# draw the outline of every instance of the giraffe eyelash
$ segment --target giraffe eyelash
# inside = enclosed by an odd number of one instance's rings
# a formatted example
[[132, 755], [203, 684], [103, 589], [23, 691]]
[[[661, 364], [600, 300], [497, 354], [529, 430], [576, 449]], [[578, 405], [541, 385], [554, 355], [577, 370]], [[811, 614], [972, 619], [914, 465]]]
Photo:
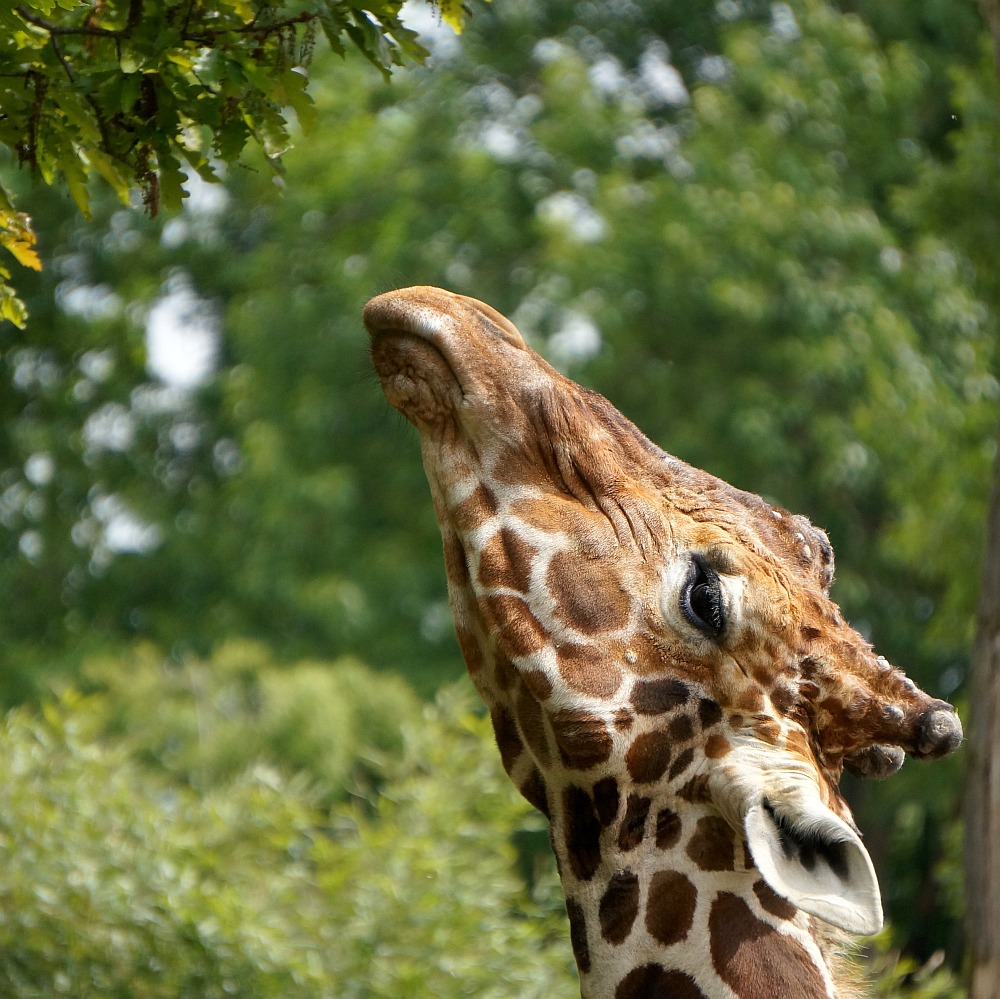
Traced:
[[707, 564], [703, 558], [697, 555], [692, 555], [686, 579], [681, 590], [680, 608], [687, 621], [701, 632], [713, 638], [720, 636], [725, 629], [726, 619], [721, 585], [718, 573]]

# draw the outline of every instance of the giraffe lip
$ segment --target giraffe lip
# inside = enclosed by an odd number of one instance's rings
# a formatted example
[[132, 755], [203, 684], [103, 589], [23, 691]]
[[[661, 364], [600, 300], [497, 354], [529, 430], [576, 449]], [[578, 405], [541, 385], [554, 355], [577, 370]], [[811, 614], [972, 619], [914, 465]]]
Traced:
[[388, 328], [371, 330], [371, 356], [373, 365], [382, 385], [383, 392], [389, 402], [418, 427], [428, 429], [438, 423], [448, 413], [454, 414], [462, 404], [465, 394], [462, 384], [448, 358], [435, 342], [405, 330]]
[[437, 375], [438, 382], [444, 374], [464, 392], [461, 379], [451, 359], [440, 344], [419, 332], [397, 326], [380, 328], [368, 328], [371, 342], [371, 355], [376, 371], [382, 379], [396, 375], [406, 366], [423, 374]]
[[896, 746], [876, 744], [862, 749], [845, 757], [844, 761], [848, 770], [858, 776], [879, 780], [884, 779], [896, 773], [903, 765], [905, 754], [902, 748]]

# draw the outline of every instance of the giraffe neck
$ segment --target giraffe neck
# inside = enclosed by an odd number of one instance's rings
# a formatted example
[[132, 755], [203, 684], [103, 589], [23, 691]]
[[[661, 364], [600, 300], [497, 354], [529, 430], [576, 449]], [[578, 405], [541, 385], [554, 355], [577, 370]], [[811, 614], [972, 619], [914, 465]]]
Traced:
[[566, 896], [573, 948], [580, 973], [583, 999], [651, 999], [662, 996], [674, 999], [828, 999], [837, 994], [828, 960], [828, 946], [815, 934], [811, 918], [774, 893], [762, 880], [742, 842], [711, 805], [684, 802], [675, 810], [634, 792], [622, 796], [601, 780], [590, 788], [569, 784], [560, 795], [549, 794], [552, 810], [552, 839]]

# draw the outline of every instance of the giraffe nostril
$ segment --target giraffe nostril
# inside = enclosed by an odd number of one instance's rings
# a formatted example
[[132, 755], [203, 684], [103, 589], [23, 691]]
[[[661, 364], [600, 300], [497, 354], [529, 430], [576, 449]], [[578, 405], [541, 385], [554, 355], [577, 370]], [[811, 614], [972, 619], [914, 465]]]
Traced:
[[963, 737], [962, 723], [953, 708], [947, 706], [931, 708], [922, 717], [919, 723], [917, 733], [917, 747], [914, 755], [920, 758], [938, 758], [948, 754], [958, 747]]

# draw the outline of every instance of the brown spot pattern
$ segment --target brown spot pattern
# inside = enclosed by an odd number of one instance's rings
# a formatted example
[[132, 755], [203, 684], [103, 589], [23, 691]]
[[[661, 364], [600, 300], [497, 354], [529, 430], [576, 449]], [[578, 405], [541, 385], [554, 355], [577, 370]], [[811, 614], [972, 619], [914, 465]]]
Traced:
[[522, 688], [516, 701], [516, 716], [523, 738], [539, 763], [543, 766], [547, 765], [552, 757], [547, 736], [544, 716], [541, 707], [526, 689]]
[[656, 940], [666, 946], [685, 939], [691, 927], [696, 906], [697, 894], [695, 887], [687, 877], [677, 871], [657, 871], [651, 879], [645, 920], [647, 929]]
[[699, 719], [703, 728], [709, 728], [721, 722], [723, 715], [721, 707], [717, 701], [704, 697], [699, 700]]
[[604, 652], [596, 646], [575, 644], [568, 644], [557, 649], [560, 674], [569, 686], [579, 692], [600, 698], [610, 697], [616, 693], [624, 679], [621, 669], [608, 659]]
[[771, 690], [770, 695], [771, 701], [774, 707], [781, 713], [786, 715], [790, 713], [795, 705], [797, 689], [787, 682], [782, 682], [774, 685]]
[[668, 732], [671, 739], [678, 742], [682, 742], [691, 738], [694, 733], [692, 720], [686, 715], [682, 714], [672, 719], [668, 726]]
[[589, 881], [597, 871], [601, 858], [600, 842], [601, 824], [591, 798], [582, 787], [571, 785], [563, 791], [564, 835], [570, 865], [576, 877], [582, 881]]
[[631, 699], [635, 710], [640, 714], [648, 715], [661, 714], [672, 710], [686, 703], [690, 696], [690, 688], [681, 681], [673, 678], [658, 678], [637, 681], [634, 686]]
[[591, 968], [591, 960], [587, 932], [585, 912], [580, 904], [573, 898], [567, 896], [566, 907], [570, 928], [570, 936], [571, 944], [578, 968], [581, 974], [588, 974]]
[[550, 808], [548, 800], [547, 789], [541, 773], [536, 766], [526, 781], [520, 786], [519, 790], [522, 795], [530, 804], [541, 812], [546, 818], [550, 818]]
[[526, 542], [508, 526], [504, 526], [485, 542], [480, 553], [477, 575], [480, 583], [484, 588], [509, 588], [525, 594], [530, 590], [531, 570], [537, 555], [537, 550]]
[[784, 999], [818, 999], [827, 995], [821, 974], [802, 946], [793, 939], [780, 933], [756, 917], [744, 901], [734, 894], [722, 892], [714, 900], [709, 917], [709, 933], [712, 958], [716, 972], [738, 995], [753, 994], [780, 996]]
[[619, 708], [615, 713], [613, 717], [613, 724], [617, 731], [628, 731], [632, 727], [634, 720], [630, 710], [623, 708]]
[[558, 552], [551, 559], [547, 574], [548, 589], [553, 598], [556, 615], [569, 626], [584, 634], [593, 634], [621, 629], [627, 624], [630, 611], [628, 595], [609, 574], [608, 561], [592, 558], [581, 558], [578, 553]]
[[753, 890], [761, 905], [767, 912], [781, 919], [788, 920], [794, 918], [798, 911], [794, 905], [786, 899], [779, 895], [764, 880], [757, 880], [753, 886]]
[[451, 518], [455, 528], [465, 534], [473, 530], [498, 512], [498, 508], [495, 497], [487, 487], [480, 483], [466, 499], [455, 506], [451, 514]]
[[501, 707], [496, 707], [490, 712], [496, 740], [505, 770], [509, 775], [514, 764], [523, 750], [523, 745], [514, 719], [507, 710]]
[[529, 691], [540, 701], [545, 701], [551, 696], [553, 687], [552, 682], [546, 673], [538, 669], [530, 669], [522, 671], [522, 678]]
[[518, 681], [518, 672], [510, 660], [501, 656], [495, 664], [494, 673], [494, 677], [497, 687], [503, 691], [509, 691]]
[[676, 970], [668, 970], [655, 962], [632, 969], [617, 986], [614, 999], [705, 999], [704, 994], [687, 974]]
[[738, 692], [733, 701], [733, 707], [745, 712], [753, 714], [761, 711], [764, 705], [763, 696], [759, 688], [754, 685], [749, 685]]
[[610, 757], [613, 745], [611, 735], [602, 719], [587, 712], [566, 709], [555, 713], [551, 718], [552, 728], [562, 760], [566, 766], [572, 769], [586, 770], [605, 762]]
[[757, 737], [763, 741], [771, 745], [776, 744], [780, 737], [781, 733], [781, 728], [780, 724], [771, 718], [761, 717], [754, 720], [754, 731]]
[[732, 829], [726, 821], [719, 816], [704, 816], [698, 820], [695, 831], [691, 837], [686, 850], [688, 856], [700, 869], [708, 871], [731, 871], [735, 869], [735, 857], [734, 853], [735, 839]]
[[629, 637], [627, 649], [634, 654], [635, 662], [632, 667], [633, 671], [641, 675], [647, 675], [660, 672], [664, 669], [671, 667], [671, 658], [666, 649], [651, 635], [641, 633]]
[[626, 766], [633, 780], [637, 783], [649, 783], [659, 780], [666, 771], [671, 759], [671, 741], [665, 733], [653, 731], [638, 736], [628, 750], [625, 758]]
[[550, 495], [543, 498], [530, 496], [517, 499], [511, 507], [512, 513], [519, 519], [545, 533], [556, 534], [564, 532], [573, 536], [576, 541], [597, 555], [610, 551], [611, 547], [605, 538], [609, 532], [606, 518], [594, 517], [575, 500], [566, 500]]
[[546, 645], [548, 640], [542, 626], [522, 599], [511, 595], [484, 596], [480, 602], [487, 630], [497, 637], [498, 643], [509, 658], [527, 656], [538, 651]]
[[633, 871], [623, 870], [614, 873], [599, 903], [599, 920], [602, 938], [611, 944], [620, 944], [628, 937], [639, 911], [640, 894], [638, 877]]
[[474, 677], [482, 671], [485, 662], [481, 648], [474, 634], [466, 628], [458, 626], [455, 630], [463, 657], [470, 675]]
[[449, 579], [463, 589], [467, 586], [470, 577], [467, 559], [464, 549], [458, 538], [452, 535], [443, 537], [443, 549], [446, 572]]
[[668, 776], [670, 780], [674, 779], [690, 766], [694, 759], [694, 750], [689, 747], [680, 753], [679, 755], [670, 766]]
[[630, 851], [640, 844], [644, 836], [645, 825], [651, 804], [651, 799], [632, 794], [627, 797], [625, 815], [619, 829], [618, 840], [619, 848], [623, 851]]
[[672, 809], [664, 808], [656, 815], [656, 844], [658, 848], [663, 850], [671, 848], [678, 842], [682, 829], [680, 817]]
[[593, 788], [593, 798], [596, 811], [602, 826], [606, 826], [613, 822], [617, 815], [620, 801], [620, 794], [617, 782], [614, 777], [606, 777], [596, 782]]
[[727, 738], [720, 733], [712, 733], [707, 739], [705, 744], [704, 751], [707, 758], [712, 759], [718, 759], [724, 756], [730, 752], [732, 748], [731, 744]]

